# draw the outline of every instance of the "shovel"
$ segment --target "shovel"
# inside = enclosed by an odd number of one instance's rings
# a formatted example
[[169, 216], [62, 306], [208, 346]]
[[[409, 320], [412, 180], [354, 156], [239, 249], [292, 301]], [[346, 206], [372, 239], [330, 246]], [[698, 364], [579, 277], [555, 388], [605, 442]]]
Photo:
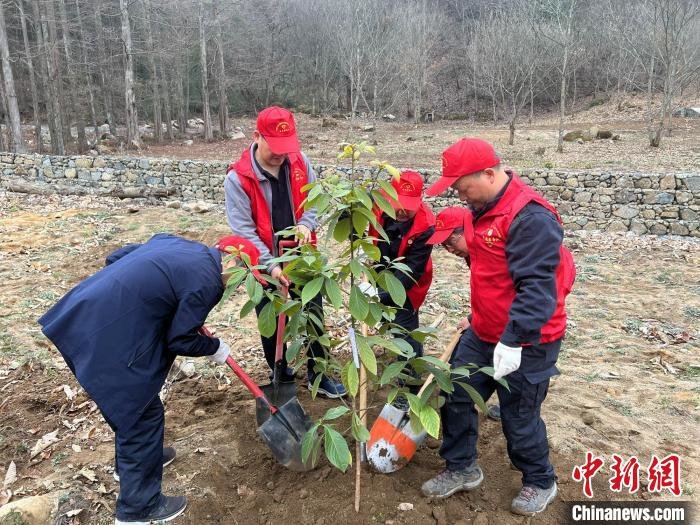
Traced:
[[314, 425], [308, 415], [295, 397], [278, 408], [270, 403], [263, 392], [241, 368], [230, 355], [225, 362], [254, 396], [256, 400], [256, 406], [265, 406], [269, 414], [267, 420], [257, 429], [260, 436], [270, 449], [278, 462], [290, 470], [300, 472], [311, 470], [315, 467], [312, 462], [305, 463], [302, 461], [301, 444], [304, 435]]
[[[273, 370], [273, 377], [271, 383], [260, 386], [267, 399], [274, 405], [279, 406], [284, 406], [290, 401], [296, 398], [296, 383], [281, 383], [280, 380], [285, 368], [283, 358], [283, 346], [284, 333], [286, 322], [286, 314], [282, 312], [278, 315], [276, 334], [276, 343], [275, 360]], [[267, 406], [258, 399], [256, 400], [256, 420], [259, 426], [269, 419], [270, 412]], [[284, 240], [279, 242], [279, 248], [278, 252], [281, 257], [288, 248], [296, 247], [297, 241]], [[281, 292], [284, 299], [286, 300], [288, 293], [288, 287], [281, 284]]]
[[[256, 409], [260, 406], [265, 407], [268, 413], [265, 422], [258, 426], [258, 433], [263, 440], [271, 450], [277, 461], [288, 469], [299, 472], [307, 471], [314, 468], [313, 460], [309, 459], [306, 463], [302, 461], [301, 444], [304, 435], [313, 425], [311, 419], [295, 397], [278, 408], [268, 400], [263, 392], [243, 370], [229, 354], [226, 363], [256, 399]], [[211, 332], [205, 327], [200, 327], [200, 333], [207, 336], [212, 337]]]
[[[370, 431], [370, 436], [366, 447], [368, 460], [374, 469], [382, 473], [390, 473], [398, 470], [411, 460], [419, 446], [423, 443], [427, 436], [427, 432], [416, 433], [412, 430], [409, 419], [408, 411], [401, 410], [387, 403], [383, 408]], [[444, 362], [448, 361], [463, 332], [459, 329], [453, 336], [439, 359]], [[434, 376], [430, 373], [417, 395], [420, 397], [432, 381]]]

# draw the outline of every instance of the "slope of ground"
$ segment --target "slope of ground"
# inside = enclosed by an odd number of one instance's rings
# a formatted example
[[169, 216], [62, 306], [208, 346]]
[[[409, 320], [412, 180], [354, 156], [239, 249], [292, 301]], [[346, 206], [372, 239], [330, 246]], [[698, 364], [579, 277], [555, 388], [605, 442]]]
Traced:
[[[698, 322], [700, 318], [700, 243], [696, 240], [588, 233], [567, 236], [566, 243], [574, 252], [579, 274], [570, 302], [570, 329], [559, 365], [562, 375], [553, 383], [543, 408], [562, 497], [542, 515], [530, 520], [513, 516], [506, 510], [519, 485], [519, 474], [510, 469], [499, 424], [483, 419], [479, 447], [486, 480], [480, 489], [436, 503], [422, 497], [419, 488], [441, 465], [434, 439], [418, 452], [412, 463], [391, 477], [364, 471], [361, 515], [352, 509], [353, 475], [339, 473], [324, 462], [317, 470], [301, 475], [280, 468], [255, 433], [254, 406], [246, 391], [229, 371], [198, 361], [195, 375], [174, 382], [166, 407], [166, 439], [178, 449], [178, 459], [164, 473], [165, 492], [188, 494], [191, 504], [179, 523], [199, 524], [232, 523], [404, 523], [535, 523], [558, 524], [565, 520], [565, 501], [582, 499], [581, 485], [570, 478], [573, 466], [584, 462], [586, 450], [605, 458], [606, 466], [593, 481], [597, 499], [631, 498], [612, 493], [607, 485], [611, 455], [637, 456], [644, 469], [653, 455], [681, 454], [683, 500], [696, 500], [700, 479], [698, 440], [700, 405]], [[10, 485], [15, 500], [27, 495], [61, 492], [61, 523], [111, 523], [118, 486], [112, 479], [113, 444], [110, 431], [36, 324], [36, 319], [74, 284], [99, 269], [107, 253], [125, 243], [146, 240], [153, 232], [168, 231], [208, 243], [227, 231], [221, 209], [203, 214], [90, 198], [1, 195], [0, 200], [0, 393], [0, 479], [4, 479], [11, 462], [17, 466], [17, 480]], [[421, 316], [426, 325], [442, 312], [447, 315], [439, 342], [430, 342], [428, 352], [438, 353], [468, 305], [467, 272], [462, 262], [439, 249], [435, 253], [436, 278]], [[262, 383], [267, 380], [253, 317], [238, 320], [241, 296], [212, 311], [208, 324], [226, 338], [243, 367]], [[300, 386], [300, 402], [316, 416], [335, 403], [311, 398]], [[673, 499], [668, 492], [650, 495], [644, 487], [633, 499]], [[412, 502], [413, 510], [399, 511], [397, 505]], [[48, 434], [43, 452], [36, 444]], [[336, 321], [332, 311], [328, 311], [328, 324]], [[84, 509], [70, 518], [64, 513]]]

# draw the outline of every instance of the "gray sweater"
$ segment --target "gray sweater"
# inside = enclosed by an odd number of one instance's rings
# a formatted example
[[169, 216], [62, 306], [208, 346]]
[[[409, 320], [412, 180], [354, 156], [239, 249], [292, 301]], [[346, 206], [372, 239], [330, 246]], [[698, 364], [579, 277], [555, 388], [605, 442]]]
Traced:
[[[260, 264], [265, 265], [269, 273], [276, 265], [269, 262], [278, 254], [275, 245], [272, 253], [258, 235], [255, 223], [252, 216], [250, 199], [241, 186], [238, 175], [232, 168], [227, 174], [224, 182], [225, 198], [225, 206], [227, 221], [233, 232], [238, 235], [250, 240], [260, 251]], [[257, 164], [253, 161], [252, 166], [268, 206], [268, 210], [271, 216], [271, 208], [272, 194], [269, 181], [259, 170]], [[316, 230], [317, 224], [316, 217], [317, 213], [315, 208], [310, 208], [304, 212], [302, 216], [296, 223], [307, 227], [312, 231]], [[302, 153], [306, 166], [308, 176], [307, 183], [316, 182], [316, 175], [306, 155]], [[253, 160], [256, 146], [253, 142], [250, 148], [251, 159]], [[294, 207], [290, 193], [290, 206]], [[291, 187], [289, 179], [286, 187]]]

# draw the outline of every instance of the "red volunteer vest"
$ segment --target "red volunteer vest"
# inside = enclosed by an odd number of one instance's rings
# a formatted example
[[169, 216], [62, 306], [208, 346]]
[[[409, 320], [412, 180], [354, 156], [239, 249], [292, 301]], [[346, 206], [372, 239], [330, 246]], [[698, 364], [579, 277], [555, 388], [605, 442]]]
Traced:
[[[413, 220], [413, 224], [401, 241], [398, 252], [399, 257], [404, 256], [416, 238], [423, 233], [430, 227], [435, 225], [435, 218], [433, 212], [425, 203], [421, 203], [416, 215]], [[414, 309], [418, 310], [425, 300], [427, 293], [432, 281], [432, 257], [429, 257], [425, 270], [420, 278], [406, 293]], [[380, 225], [383, 227], [384, 223], [381, 209], [375, 208], [375, 215]], [[377, 231], [370, 224], [369, 234], [381, 239]], [[379, 241], [377, 239], [375, 246]]]
[[[471, 264], [471, 297], [472, 315], [471, 326], [476, 335], [482, 340], [492, 343], [498, 343], [507, 324], [509, 311], [516, 294], [512, 279], [508, 270], [505, 250], [509, 229], [516, 215], [530, 202], [536, 202], [552, 212], [561, 224], [561, 219], [553, 206], [538, 193], [523, 182], [514, 172], [511, 181], [503, 196], [494, 207], [476, 221], [472, 235], [466, 236]], [[566, 324], [565, 298], [572, 288], [576, 272], [572, 255], [563, 245], [560, 249], [560, 262], [556, 272], [557, 301], [554, 313], [550, 319], [541, 329], [540, 344], [556, 341], [565, 334]]]
[[[237, 162], [229, 166], [227, 172], [233, 169], [238, 176], [241, 186], [251, 201], [251, 210], [252, 218], [255, 223], [258, 235], [272, 253], [278, 252], [273, 247], [273, 230], [270, 209], [253, 168], [249, 147], [242, 154]], [[307, 194], [301, 190], [308, 182], [308, 175], [304, 158], [301, 153], [292, 153], [287, 155], [290, 163], [289, 187], [291, 194], [294, 209], [293, 210], [296, 221], [300, 219], [304, 212], [303, 204]], [[316, 235], [313, 231], [312, 236], [312, 242], [315, 246]]]

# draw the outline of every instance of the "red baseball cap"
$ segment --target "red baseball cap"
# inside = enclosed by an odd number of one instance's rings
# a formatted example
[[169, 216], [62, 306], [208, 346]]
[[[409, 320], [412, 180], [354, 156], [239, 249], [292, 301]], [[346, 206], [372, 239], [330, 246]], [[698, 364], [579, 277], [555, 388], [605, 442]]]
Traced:
[[440, 244], [447, 240], [456, 228], [465, 228], [465, 224], [471, 219], [471, 213], [469, 209], [462, 207], [448, 207], [439, 212], [436, 217], [435, 232], [426, 242], [426, 244]]
[[481, 139], [469, 137], [462, 139], [445, 150], [442, 155], [442, 176], [426, 190], [426, 195], [431, 196], [438, 195], [443, 192], [462, 176], [473, 174], [494, 166], [501, 162], [492, 145]]
[[264, 137], [273, 153], [277, 155], [281, 155], [300, 151], [300, 146], [296, 131], [294, 116], [289, 110], [276, 106], [272, 106], [261, 111], [258, 115], [256, 125], [256, 130]]
[[247, 254], [250, 259], [251, 265], [257, 265], [259, 261], [259, 257], [260, 253], [257, 247], [249, 240], [243, 237], [232, 235], [221, 238], [217, 243], [216, 248], [224, 252], [238, 256], [241, 252]]
[[404, 209], [410, 211], [416, 211], [420, 206], [422, 201], [423, 181], [422, 175], [417, 172], [409, 170], [405, 170], [400, 173], [400, 177], [397, 179], [392, 178], [391, 184], [397, 192], [398, 202], [382, 191], [384, 195], [390, 202], [395, 209]]

